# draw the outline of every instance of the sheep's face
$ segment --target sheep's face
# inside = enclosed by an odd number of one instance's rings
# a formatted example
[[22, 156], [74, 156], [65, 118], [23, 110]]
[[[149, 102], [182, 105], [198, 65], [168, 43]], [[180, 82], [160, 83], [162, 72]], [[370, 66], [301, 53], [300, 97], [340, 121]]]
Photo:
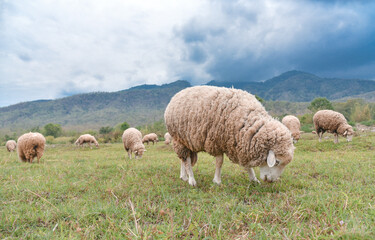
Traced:
[[271, 150], [269, 152], [265, 164], [260, 166], [260, 177], [263, 181], [268, 182], [273, 182], [277, 180], [281, 175], [286, 165], [290, 163], [293, 158], [294, 150], [294, 146], [290, 146], [292, 147], [287, 151], [279, 154], [274, 155], [276, 154]]
[[134, 152], [135, 154], [135, 159], [142, 158], [143, 152], [144, 154], [145, 149], [139, 149]]
[[293, 140], [294, 143], [298, 143], [297, 142], [300, 138], [300, 132], [297, 132], [292, 134]]
[[353, 132], [352, 128], [348, 128], [344, 133], [343, 136], [346, 137], [348, 142], [352, 141], [353, 136], [354, 134], [354, 130]]

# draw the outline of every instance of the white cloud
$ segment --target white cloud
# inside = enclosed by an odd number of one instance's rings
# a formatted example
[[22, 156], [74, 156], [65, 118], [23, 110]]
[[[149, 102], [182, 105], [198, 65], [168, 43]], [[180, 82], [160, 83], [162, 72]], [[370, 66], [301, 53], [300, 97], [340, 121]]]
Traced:
[[[67, 0], [63, 1], [33, 0], [5, 0], [0, 7], [0, 106], [31, 100], [61, 97], [70, 93], [98, 91], [115, 91], [141, 84], [160, 84], [182, 79], [188, 80], [195, 84], [204, 83], [212, 79], [223, 80], [264, 80], [282, 72], [297, 68], [315, 73], [338, 73], [345, 68], [345, 74], [357, 74], [361, 70], [367, 71], [360, 77], [375, 76], [375, 71], [367, 66], [373, 66], [375, 51], [371, 46], [375, 31], [372, 23], [374, 4], [351, 1], [338, 2], [312, 1], [279, 1], [275, 0], [253, 1], [240, 0], [236, 1], [205, 0], [173, 1], [135, 0], [131, 1], [115, 0], [108, 1], [92, 0]], [[343, 59], [350, 57], [352, 68]], [[370, 49], [361, 50], [363, 44]]]

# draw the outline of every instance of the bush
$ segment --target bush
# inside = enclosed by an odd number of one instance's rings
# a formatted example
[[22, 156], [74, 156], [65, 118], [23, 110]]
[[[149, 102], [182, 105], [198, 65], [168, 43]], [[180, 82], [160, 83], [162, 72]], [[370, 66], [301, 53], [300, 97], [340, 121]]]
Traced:
[[45, 139], [46, 139], [46, 143], [49, 144], [53, 144], [54, 140], [54, 137], [52, 136], [46, 136]]
[[321, 98], [316, 98], [312, 101], [308, 107], [308, 109], [315, 113], [316, 112], [320, 110], [326, 110], [324, 109], [333, 110], [333, 107], [331, 102], [326, 98], [319, 97]]
[[49, 136], [53, 136], [55, 138], [61, 135], [62, 133], [62, 129], [60, 125], [58, 124], [49, 123], [44, 126], [44, 135]]
[[313, 122], [313, 114], [310, 113], [302, 115], [299, 119], [302, 125], [305, 124], [312, 124]]
[[369, 121], [364, 121], [360, 122], [361, 124], [367, 126], [371, 126], [375, 125], [375, 120], [367, 120]]
[[313, 124], [305, 124], [301, 126], [301, 131], [306, 132], [310, 132], [314, 130], [314, 128]]

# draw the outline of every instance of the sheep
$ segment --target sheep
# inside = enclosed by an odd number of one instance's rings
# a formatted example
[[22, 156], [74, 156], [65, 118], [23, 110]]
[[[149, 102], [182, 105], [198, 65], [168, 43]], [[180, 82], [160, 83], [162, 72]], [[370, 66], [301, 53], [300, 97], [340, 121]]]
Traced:
[[165, 142], [165, 144], [168, 145], [172, 142], [172, 138], [170, 134], [167, 132], [167, 134], [166, 132], [164, 136]]
[[294, 143], [295, 143], [299, 140], [301, 131], [300, 130], [300, 122], [298, 118], [292, 115], [287, 115], [282, 119], [282, 123], [290, 130], [293, 138]]
[[338, 143], [338, 135], [342, 135], [342, 136], [346, 137], [348, 142], [351, 141], [354, 133], [353, 128], [347, 122], [344, 116], [340, 113], [335, 111], [329, 110], [320, 110], [314, 114], [313, 119], [314, 125], [316, 130], [315, 132], [319, 137], [319, 142], [321, 142], [322, 135], [326, 132], [334, 134], [334, 144]]
[[32, 163], [33, 159], [37, 157], [38, 164], [41, 157], [42, 157], [44, 152], [46, 140], [44, 136], [41, 134], [37, 132], [30, 132], [24, 134], [18, 138], [17, 143], [17, 150], [20, 161], [21, 159], [23, 162], [27, 162]]
[[294, 153], [294, 147], [290, 131], [280, 122], [272, 118], [257, 99], [249, 93], [238, 89], [208, 86], [195, 86], [183, 90], [174, 95], [165, 110], [164, 117], [167, 129], [173, 139], [173, 147], [181, 161], [180, 178], [193, 186], [197, 185], [191, 168], [197, 161], [197, 152], [204, 151], [216, 158], [216, 168], [213, 183], [221, 184], [221, 169], [223, 161], [224, 152], [231, 161], [244, 167], [248, 172], [250, 181], [259, 182], [255, 175], [253, 167], [260, 167], [260, 177], [263, 181], [272, 182], [277, 180], [288, 163], [292, 161]]
[[96, 147], [99, 148], [99, 145], [97, 141], [94, 136], [93, 136], [89, 134], [85, 134], [83, 135], [82, 135], [76, 140], [75, 145], [77, 145], [81, 146], [85, 143], [89, 143], [88, 144], [91, 149], [91, 143], [95, 144]]
[[145, 143], [146, 142], [148, 146], [149, 142], [153, 142], [153, 144], [158, 142], [158, 138], [156, 134], [155, 133], [152, 133], [145, 135], [142, 140], [142, 143]]
[[124, 148], [127, 152], [130, 159], [132, 158], [132, 153], [133, 151], [135, 155], [135, 159], [140, 158], [141, 158], [143, 154], [146, 150], [144, 145], [142, 142], [142, 135], [140, 131], [134, 128], [128, 128], [123, 132], [122, 139], [124, 146]]
[[8, 140], [6, 143], [6, 147], [8, 152], [12, 152], [16, 150], [17, 143], [13, 140]]

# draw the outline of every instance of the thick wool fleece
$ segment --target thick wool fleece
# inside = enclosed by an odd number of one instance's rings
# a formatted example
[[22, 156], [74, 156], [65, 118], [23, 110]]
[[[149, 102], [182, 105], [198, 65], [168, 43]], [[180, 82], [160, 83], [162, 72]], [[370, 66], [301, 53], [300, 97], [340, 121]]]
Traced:
[[152, 133], [145, 135], [142, 140], [143, 143], [147, 142], [146, 143], [148, 144], [150, 142], [154, 142], [152, 143], [158, 142], [158, 138], [156, 134], [155, 133]]
[[282, 120], [282, 122], [291, 132], [293, 139], [298, 141], [300, 137], [300, 122], [298, 118], [292, 115], [286, 115]]
[[125, 150], [127, 151], [131, 150], [132, 152], [139, 151], [141, 150], [142, 154], [145, 149], [145, 147], [143, 143], [142, 142], [142, 135], [140, 131], [134, 128], [129, 128], [125, 130], [122, 136], [122, 140], [124, 145]]
[[75, 144], [79, 144], [80, 146], [84, 144], [85, 143], [89, 143], [89, 144], [93, 143], [94, 144], [98, 147], [99, 145], [97, 141], [94, 136], [93, 136], [89, 134], [83, 134], [85, 135], [81, 135], [76, 141]]
[[174, 149], [179, 157], [185, 161], [187, 157], [191, 156], [192, 166], [197, 160], [196, 152], [205, 151], [213, 156], [218, 156], [225, 153], [232, 162], [239, 164], [247, 168], [259, 166], [265, 164], [269, 150], [273, 150], [275, 154], [281, 156], [286, 163], [292, 161], [294, 148], [290, 131], [281, 123], [270, 116], [258, 100], [253, 95], [241, 90], [208, 86], [198, 86], [185, 89], [176, 94], [171, 100], [166, 109], [164, 116], [167, 129], [173, 139], [173, 143]]
[[24, 134], [18, 138], [17, 145], [17, 150], [20, 161], [21, 160], [25, 162], [30, 162], [31, 164], [33, 160], [36, 156], [37, 158], [39, 163], [39, 160], [43, 155], [46, 141], [43, 135], [39, 133], [33, 133], [31, 132], [29, 133]]
[[17, 146], [16, 142], [13, 140], [8, 140], [6, 143], [6, 147], [8, 152], [12, 152], [16, 150], [16, 146]]
[[165, 144], [168, 145], [172, 142], [172, 138], [170, 134], [167, 132], [167, 134], [166, 132], [164, 136], [165, 142]]
[[353, 128], [347, 122], [344, 116], [340, 113], [335, 111], [329, 110], [321, 110], [317, 112], [316, 112], [314, 116], [313, 115], [313, 120], [316, 131], [319, 135], [320, 132], [336, 133], [342, 135], [342, 137], [346, 130], [347, 131], [347, 135], [351, 135], [354, 134]]

